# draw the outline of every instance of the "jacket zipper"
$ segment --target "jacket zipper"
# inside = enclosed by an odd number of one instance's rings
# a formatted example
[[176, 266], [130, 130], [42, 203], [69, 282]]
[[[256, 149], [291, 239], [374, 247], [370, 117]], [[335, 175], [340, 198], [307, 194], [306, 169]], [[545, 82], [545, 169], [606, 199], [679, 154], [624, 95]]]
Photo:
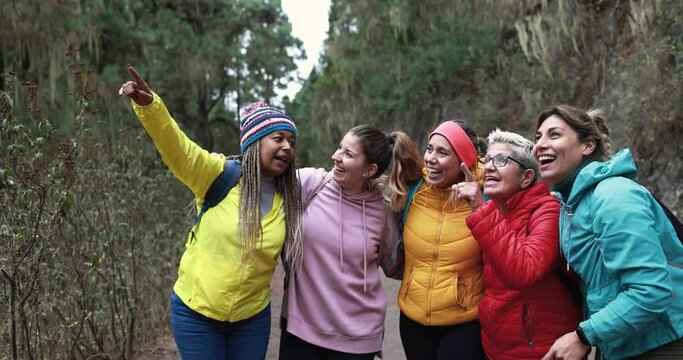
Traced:
[[[534, 331], [533, 320], [527, 302], [523, 300], [523, 304], [521, 318], [521, 324], [523, 333], [527, 342], [528, 342], [529, 348], [533, 350], [533, 335]], [[525, 316], [528, 316], [530, 325], [530, 333], [528, 333], [524, 322]]]
[[[572, 219], [574, 213], [572, 212], [570, 207], [562, 203], [562, 208], [563, 216], [562, 216], [565, 221], [565, 226], [562, 226], [560, 236], [560, 245], [561, 254], [564, 258], [566, 263], [566, 271], [570, 271], [570, 264], [571, 247]], [[562, 246], [563, 242], [566, 248], [566, 254], [562, 254]], [[564, 236], [564, 241], [561, 240]]]
[[437, 231], [437, 239], [434, 250], [433, 255], [432, 264], [432, 268], [429, 285], [427, 300], [428, 301], [427, 308], [427, 324], [431, 326], [431, 316], [432, 310], [431, 306], [433, 290], [434, 286], [434, 281], [436, 270], [438, 256], [439, 252], [439, 248], [441, 237], [441, 231], [444, 218], [444, 214], [442, 209], [441, 216], [439, 220], [439, 225]]
[[413, 280], [414, 274], [414, 268], [411, 268], [410, 275], [409, 273], [407, 284], [405, 288], [405, 291], [403, 295], [404, 300], [408, 297], [409, 291]]

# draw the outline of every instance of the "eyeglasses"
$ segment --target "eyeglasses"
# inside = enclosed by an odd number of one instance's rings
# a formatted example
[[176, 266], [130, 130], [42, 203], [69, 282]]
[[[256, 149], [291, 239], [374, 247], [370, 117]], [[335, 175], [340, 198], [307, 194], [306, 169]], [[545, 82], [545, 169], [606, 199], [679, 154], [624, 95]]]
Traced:
[[493, 161], [493, 166], [496, 168], [507, 166], [506, 165], [509, 159], [515, 162], [521, 166], [519, 167], [525, 168], [519, 161], [506, 154], [498, 154], [490, 158], [487, 154], [484, 158], [484, 165], [486, 165], [489, 161]]

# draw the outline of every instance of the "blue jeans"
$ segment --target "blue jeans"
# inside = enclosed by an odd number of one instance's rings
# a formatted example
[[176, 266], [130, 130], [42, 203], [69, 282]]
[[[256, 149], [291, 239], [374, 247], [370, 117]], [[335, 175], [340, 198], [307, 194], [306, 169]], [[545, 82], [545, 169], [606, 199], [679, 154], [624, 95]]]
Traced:
[[173, 291], [171, 297], [171, 323], [175, 341], [181, 356], [185, 360], [226, 360], [230, 359], [261, 360], [265, 359], [270, 334], [271, 308], [270, 304], [263, 310], [251, 318], [235, 322], [221, 321], [215, 320], [202, 315], [186, 306]]

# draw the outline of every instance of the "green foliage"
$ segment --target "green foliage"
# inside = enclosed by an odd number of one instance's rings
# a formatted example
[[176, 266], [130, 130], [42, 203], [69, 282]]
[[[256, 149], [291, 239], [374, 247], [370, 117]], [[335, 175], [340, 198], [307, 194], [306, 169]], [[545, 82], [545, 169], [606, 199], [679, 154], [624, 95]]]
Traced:
[[[204, 147], [228, 153], [237, 149], [236, 109], [253, 100], [272, 100], [275, 89], [291, 78], [295, 58], [305, 55], [277, 1], [63, 1], [0, 1], [0, 180], [0, 358], [41, 358], [131, 357], [136, 344], [166, 327], [167, 299], [190, 218], [181, 211], [191, 197], [168, 173], [125, 102], [114, 94], [127, 77], [123, 66], [131, 62], [163, 98], [180, 124]], [[681, 151], [683, 131], [682, 107], [683, 35], [680, 23], [683, 1], [488, 0], [479, 1], [333, 0], [323, 68], [314, 70], [299, 94], [287, 107], [299, 126], [298, 152], [305, 165], [329, 166], [329, 156], [348, 127], [361, 123], [372, 123], [386, 130], [404, 129], [422, 146], [433, 125], [448, 118], [462, 118], [484, 135], [497, 126], [531, 136], [536, 113], [557, 103], [605, 109], [615, 147], [631, 147], [637, 159], [642, 182], [677, 209], [683, 196]]]
[[[49, 103], [48, 112], [62, 118], [78, 110], [70, 106], [69, 97], [76, 92], [79, 85], [87, 87], [86, 100], [100, 103], [99, 110], [118, 118], [122, 113], [121, 101], [113, 100], [122, 80], [127, 78], [124, 65], [133, 64], [156, 91], [162, 94], [169, 108], [181, 125], [188, 130], [194, 139], [208, 149], [225, 152], [238, 150], [234, 135], [238, 132], [237, 109], [254, 100], [274, 101], [275, 89], [281, 88], [294, 77], [295, 59], [305, 57], [300, 41], [291, 35], [291, 26], [277, 1], [248, 0], [244, 1], [104, 1], [94, 0], [84, 1], [69, 0], [59, 2], [43, 1], [34, 2], [25, 1], [2, 3], [0, 9], [9, 21], [0, 22], [0, 36], [3, 46], [0, 56], [0, 89], [14, 91], [20, 104], [31, 100], [23, 97], [19, 82], [9, 89], [5, 75], [13, 72], [18, 78], [42, 86], [37, 103]], [[85, 75], [91, 82], [85, 85], [79, 77]], [[99, 136], [103, 129], [98, 127], [91, 129]], [[84, 63], [93, 70], [84, 73]], [[73, 129], [60, 126], [66, 134]]]
[[[140, 70], [145, 77], [150, 79], [150, 85], [161, 93], [175, 118], [193, 134], [198, 142], [208, 149], [234, 150], [238, 148], [236, 141], [220, 141], [216, 144], [214, 140], [227, 131], [233, 140], [238, 130], [237, 109], [254, 100], [271, 102], [275, 96], [275, 88], [283, 88], [283, 82], [291, 80], [295, 69], [294, 58], [302, 56], [301, 42], [291, 36], [291, 26], [282, 12], [279, 2], [250, 1], [213, 2], [165, 2], [148, 10], [144, 15], [136, 18], [134, 25], [146, 36], [138, 41], [143, 53], [144, 63]], [[291, 49], [293, 56], [287, 55]]]
[[333, 6], [326, 61], [322, 73], [310, 81], [312, 94], [304, 93], [311, 99], [310, 112], [294, 108], [296, 119], [301, 123], [302, 133], [311, 132], [315, 142], [307, 145], [316, 149], [316, 156], [304, 157], [304, 161], [320, 165], [324, 165], [336, 142], [347, 129], [359, 123], [369, 123], [388, 129], [394, 126], [410, 133], [423, 132], [422, 126], [433, 126], [444, 110], [444, 99], [473, 91], [473, 74], [477, 68], [489, 66], [488, 56], [495, 48], [495, 34], [488, 23], [481, 18], [457, 12], [467, 10], [468, 6], [442, 11], [435, 2], [378, 1], [374, 2], [336, 1]]
[[3, 91], [0, 95], [1, 148], [0, 167], [0, 207], [9, 210], [0, 212], [0, 256], [3, 260], [0, 269], [0, 303], [2, 328], [7, 330], [0, 333], [0, 358], [36, 358], [50, 354], [50, 358], [85, 358], [95, 354], [119, 354], [125, 358], [131, 358], [135, 343], [163, 326], [167, 309], [167, 297], [183, 241], [184, 226], [178, 226], [191, 220], [180, 211], [189, 198], [164, 168], [157, 156], [141, 147], [147, 137], [139, 132], [122, 137], [125, 128], [116, 139], [95, 141], [84, 125], [97, 117], [88, 107], [92, 105], [80, 95], [73, 102], [81, 110], [73, 116], [75, 132], [68, 136], [60, 136], [49, 120], [35, 118], [41, 112], [36, 108], [29, 114], [14, 108], [14, 94]]
[[332, 6], [324, 67], [307, 83], [288, 108], [301, 124], [301, 138], [312, 140], [302, 144], [304, 162], [320, 166], [329, 164], [328, 158], [346, 129], [360, 123], [371, 123], [389, 131], [398, 129], [408, 132], [419, 145], [424, 145], [426, 136], [433, 126], [446, 119], [460, 118], [472, 124], [481, 136], [498, 127], [531, 137], [537, 113], [553, 105], [566, 103], [585, 109], [597, 107], [605, 110], [615, 148], [630, 147], [636, 156], [642, 182], [673, 207], [679, 207], [683, 196], [683, 184], [676, 180], [682, 177], [683, 166], [676, 156], [683, 148], [678, 139], [683, 135], [682, 106], [683, 33], [680, 24], [683, 2], [670, 0], [645, 1], [521, 0], [450, 1], [440, 0], [411, 1], [387, 0], [370, 2], [354, 0], [334, 0]]
[[276, 1], [65, 1], [16, 1], [0, 3], [3, 20], [0, 24], [0, 209], [0, 315], [0, 358], [132, 358], [137, 344], [168, 328], [168, 298], [191, 219], [184, 209], [193, 196], [169, 173], [130, 109], [129, 101], [115, 95], [121, 84], [129, 78], [124, 64], [133, 64], [164, 99], [188, 134], [206, 147], [227, 153], [238, 148], [236, 110], [251, 100], [272, 100], [275, 90], [292, 76], [295, 58], [303, 55], [300, 41], [291, 36], [291, 26]]

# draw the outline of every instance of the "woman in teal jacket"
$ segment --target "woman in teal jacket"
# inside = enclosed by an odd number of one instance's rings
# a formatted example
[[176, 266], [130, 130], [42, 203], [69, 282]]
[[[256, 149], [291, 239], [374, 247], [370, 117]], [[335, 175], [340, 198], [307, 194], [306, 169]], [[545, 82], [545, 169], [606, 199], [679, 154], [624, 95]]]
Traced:
[[592, 346], [597, 346], [602, 357], [607, 359], [636, 358], [642, 359], [683, 358], [683, 248], [669, 220], [649, 192], [635, 181], [637, 171], [629, 149], [622, 150], [610, 158], [610, 144], [607, 130], [600, 112], [592, 111], [587, 113], [566, 105], [560, 105], [542, 112], [537, 119], [534, 153], [539, 162], [542, 178], [553, 185], [562, 204], [560, 218], [560, 248], [569, 265], [580, 277], [580, 289], [583, 296], [583, 320], [576, 330], [559, 338], [543, 359], [582, 359]]

